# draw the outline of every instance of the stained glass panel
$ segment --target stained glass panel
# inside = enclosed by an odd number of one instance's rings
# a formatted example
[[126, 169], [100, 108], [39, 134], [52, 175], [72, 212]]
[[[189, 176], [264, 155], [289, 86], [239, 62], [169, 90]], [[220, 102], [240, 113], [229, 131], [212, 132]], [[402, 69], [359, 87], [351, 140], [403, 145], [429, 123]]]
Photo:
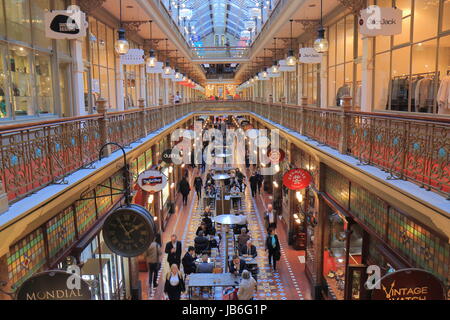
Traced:
[[56, 256], [71, 245], [75, 238], [74, 215], [73, 208], [74, 207], [70, 206], [46, 223], [46, 230], [48, 242], [49, 250], [49, 259], [50, 259]]

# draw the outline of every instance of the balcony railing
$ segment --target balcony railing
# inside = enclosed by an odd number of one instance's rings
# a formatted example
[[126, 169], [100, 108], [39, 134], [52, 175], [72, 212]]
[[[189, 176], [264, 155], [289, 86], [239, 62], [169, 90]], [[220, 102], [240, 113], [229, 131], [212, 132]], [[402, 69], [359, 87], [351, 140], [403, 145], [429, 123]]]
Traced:
[[444, 118], [384, 113], [370, 113], [344, 110], [340, 109], [328, 109], [280, 104], [272, 104], [248, 101], [230, 105], [228, 101], [218, 102], [211, 101], [204, 104], [203, 110], [211, 109], [211, 105], [218, 104], [239, 111], [250, 111], [330, 147], [337, 149], [340, 153], [353, 156], [358, 159], [361, 164], [375, 166], [390, 174], [388, 179], [399, 179], [411, 181], [428, 190], [432, 190], [450, 199], [450, 119]]
[[191, 49], [193, 53], [192, 58], [195, 59], [228, 59], [226, 60], [233, 59], [247, 59], [248, 53], [248, 47], [233, 47], [192, 47]]
[[439, 193], [450, 199], [450, 119], [413, 116], [384, 113], [369, 113], [332, 109], [326, 109], [280, 104], [273, 104], [245, 101], [228, 101], [206, 101], [184, 104], [172, 105], [70, 118], [37, 123], [6, 126], [0, 129], [0, 178], [10, 201], [14, 202], [47, 185], [62, 182], [67, 175], [90, 164], [97, 159], [100, 147], [107, 142], [116, 142], [125, 146], [194, 111], [198, 112], [224, 110], [247, 111], [252, 112], [337, 150], [341, 153], [353, 156], [363, 164], [376, 166], [389, 173], [390, 179], [402, 179], [414, 182], [425, 188]]
[[65, 176], [79, 169], [87, 166], [98, 159], [98, 153], [102, 145], [107, 142], [115, 142], [121, 145], [126, 146], [172, 122], [192, 111], [192, 104], [179, 104], [139, 109], [55, 120], [36, 123], [6, 126], [0, 129], [0, 163], [1, 167], [0, 178], [11, 203], [50, 184], [63, 182]]

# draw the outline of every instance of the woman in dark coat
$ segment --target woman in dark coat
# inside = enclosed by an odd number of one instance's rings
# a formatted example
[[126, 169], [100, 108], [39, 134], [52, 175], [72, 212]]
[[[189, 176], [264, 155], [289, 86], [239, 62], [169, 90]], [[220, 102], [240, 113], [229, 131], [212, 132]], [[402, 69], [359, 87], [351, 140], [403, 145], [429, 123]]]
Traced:
[[186, 291], [186, 289], [184, 279], [182, 274], [179, 270], [177, 265], [172, 263], [170, 272], [166, 275], [164, 290], [164, 292], [168, 297], [169, 300], [180, 300], [181, 298], [181, 293], [185, 291]]
[[273, 228], [269, 228], [269, 234], [266, 240], [266, 251], [268, 251], [269, 265], [271, 265], [272, 266], [274, 271], [276, 271], [276, 262], [280, 260], [281, 254], [280, 244], [279, 241], [278, 237], [275, 233], [275, 231]]
[[183, 198], [183, 205], [187, 205], [188, 196], [190, 192], [191, 189], [187, 180], [186, 181], [186, 177], [183, 177], [181, 181], [179, 182], [178, 191], [182, 194]]

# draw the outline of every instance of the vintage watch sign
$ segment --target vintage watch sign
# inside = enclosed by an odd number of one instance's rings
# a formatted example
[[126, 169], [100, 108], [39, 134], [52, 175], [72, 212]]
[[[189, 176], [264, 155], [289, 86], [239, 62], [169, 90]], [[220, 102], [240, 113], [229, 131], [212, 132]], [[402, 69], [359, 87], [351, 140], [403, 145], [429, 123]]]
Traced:
[[318, 53], [314, 48], [300, 48], [299, 53], [299, 61], [300, 63], [311, 64], [318, 64], [322, 62], [323, 57], [322, 53]]
[[444, 287], [441, 281], [434, 275], [424, 270], [418, 269], [404, 269], [388, 274], [381, 278], [375, 286], [379, 285], [380, 289], [373, 290], [372, 295], [372, 300], [446, 300], [446, 296]]
[[402, 10], [396, 8], [392, 8], [375, 6], [369, 6], [368, 8], [361, 10], [360, 15], [359, 24], [360, 28], [360, 34], [368, 36], [377, 36], [381, 35], [388, 36], [397, 35], [402, 33], [402, 20], [403, 14]]
[[66, 10], [56, 10], [45, 12], [44, 18], [45, 28], [45, 34], [47, 38], [56, 39], [76, 39], [81, 38], [86, 36], [86, 32], [87, 26], [86, 17], [85, 13], [81, 12], [77, 6], [71, 6]]
[[297, 191], [300, 190], [307, 188], [310, 184], [312, 180], [311, 174], [307, 171], [303, 169], [293, 169], [289, 171], [283, 176], [283, 182], [284, 186], [291, 190]]
[[[36, 274], [28, 279], [20, 286], [16, 292], [16, 299], [19, 300], [91, 300], [92, 298], [89, 286], [85, 281], [81, 279], [79, 275], [59, 270], [55, 271], [48, 271]], [[79, 286], [72, 286], [75, 281]]]
[[164, 189], [164, 188], [167, 184], [168, 181], [166, 176], [160, 172], [156, 170], [147, 170], [149, 171], [145, 171], [139, 175], [138, 180], [138, 185], [144, 190], [150, 193], [155, 193], [160, 191]]

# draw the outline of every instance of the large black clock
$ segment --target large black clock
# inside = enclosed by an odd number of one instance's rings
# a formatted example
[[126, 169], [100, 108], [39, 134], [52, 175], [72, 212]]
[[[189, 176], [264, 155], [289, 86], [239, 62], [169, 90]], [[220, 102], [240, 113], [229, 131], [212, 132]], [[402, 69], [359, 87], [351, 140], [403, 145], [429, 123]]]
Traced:
[[105, 219], [102, 230], [105, 242], [111, 251], [123, 257], [132, 257], [139, 256], [147, 250], [153, 240], [156, 233], [156, 227], [152, 215], [144, 208], [136, 204], [132, 204], [128, 206], [121, 207], [114, 211]]

